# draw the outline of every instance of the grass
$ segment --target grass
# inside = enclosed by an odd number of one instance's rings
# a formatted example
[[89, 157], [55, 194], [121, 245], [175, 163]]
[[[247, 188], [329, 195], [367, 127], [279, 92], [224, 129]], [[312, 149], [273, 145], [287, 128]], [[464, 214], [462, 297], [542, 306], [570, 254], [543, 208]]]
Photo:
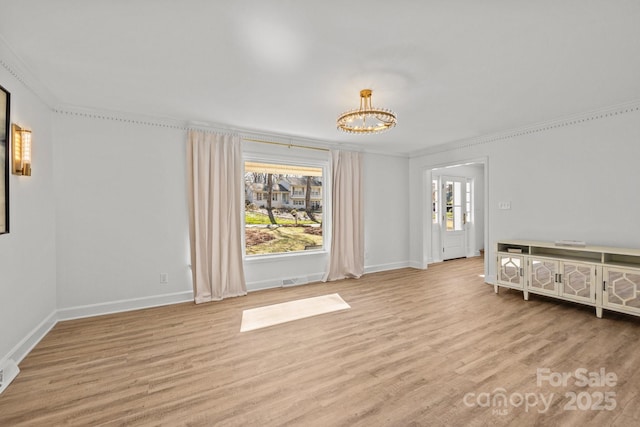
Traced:
[[[251, 225], [262, 225], [271, 224], [271, 223], [267, 214], [257, 212], [245, 211], [245, 223]], [[290, 218], [285, 218], [276, 216], [276, 223], [284, 225], [295, 225], [296, 223], [294, 219]], [[304, 219], [306, 220], [298, 219], [298, 225], [317, 224], [309, 219]]]
[[274, 239], [246, 247], [246, 251], [247, 255], [278, 253], [305, 251], [305, 246], [309, 246], [322, 245], [322, 236], [309, 234], [305, 233], [306, 227], [279, 227], [274, 229], [260, 228], [258, 229], [252, 227], [246, 231], [254, 234], [253, 240], [255, 240], [255, 234], [257, 230], [260, 233], [268, 233]]

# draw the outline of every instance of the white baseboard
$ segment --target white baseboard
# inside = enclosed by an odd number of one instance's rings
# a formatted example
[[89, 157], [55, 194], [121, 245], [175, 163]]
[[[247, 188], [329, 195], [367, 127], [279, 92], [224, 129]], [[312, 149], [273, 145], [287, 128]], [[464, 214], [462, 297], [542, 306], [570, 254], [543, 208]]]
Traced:
[[322, 281], [325, 273], [314, 273], [305, 275], [302, 277], [295, 277], [279, 278], [260, 281], [247, 282], [247, 291], [251, 292], [269, 289], [302, 285]]
[[409, 266], [410, 268], [419, 269], [424, 269], [422, 263], [421, 263], [417, 261], [409, 261]]
[[[183, 292], [126, 300], [61, 309], [54, 311], [29, 333], [7, 354], [0, 358], [0, 367], [5, 366], [11, 366], [14, 361], [17, 366], [49, 332], [59, 321], [81, 318], [147, 308], [184, 302], [193, 301], [193, 290]], [[13, 369], [8, 373], [13, 373], [18, 374]], [[9, 383], [5, 383], [2, 387], [6, 388]]]
[[6, 355], [0, 359], [0, 366], [4, 365], [9, 359], [13, 360], [18, 365], [28, 354], [56, 324], [58, 320], [56, 311], [54, 311], [49, 315], [37, 326], [29, 333]]
[[193, 301], [193, 291], [184, 291], [176, 293], [165, 294], [139, 298], [87, 305], [60, 309], [58, 309], [58, 320], [69, 320], [128, 311]]
[[[305, 275], [304, 277], [286, 278], [278, 278], [260, 281], [247, 282], [247, 291], [251, 292], [275, 288], [294, 286], [323, 281], [322, 280], [325, 274], [326, 273], [322, 272]], [[365, 266], [364, 270], [365, 274], [370, 273], [392, 270], [410, 267], [411, 263], [407, 261], [400, 262]], [[287, 284], [286, 281], [290, 281], [294, 283]]]
[[426, 266], [425, 263], [420, 261], [410, 261], [408, 266], [415, 269], [426, 270], [429, 263], [428, 262]]
[[384, 264], [382, 264], [367, 266], [366, 265], [364, 269], [365, 273], [371, 273], [385, 271], [411, 267], [411, 263], [408, 261], [403, 261], [399, 262]]

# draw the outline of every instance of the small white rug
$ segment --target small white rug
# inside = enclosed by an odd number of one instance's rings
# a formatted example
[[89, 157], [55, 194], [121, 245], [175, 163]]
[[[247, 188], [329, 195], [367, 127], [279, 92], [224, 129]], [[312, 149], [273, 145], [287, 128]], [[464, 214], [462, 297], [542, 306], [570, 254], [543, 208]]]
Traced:
[[243, 311], [242, 323], [240, 332], [244, 332], [267, 327], [291, 321], [327, 313], [352, 308], [337, 294], [326, 295], [298, 300], [272, 305], [260, 307]]

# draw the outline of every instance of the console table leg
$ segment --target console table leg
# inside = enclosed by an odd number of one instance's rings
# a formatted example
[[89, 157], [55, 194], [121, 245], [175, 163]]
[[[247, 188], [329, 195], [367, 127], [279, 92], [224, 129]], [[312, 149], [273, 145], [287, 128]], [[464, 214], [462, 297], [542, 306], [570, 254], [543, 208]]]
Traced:
[[596, 307], [596, 315], [598, 318], [602, 318], [603, 312], [603, 308], [601, 307]]
[[527, 291], [523, 291], [524, 300], [527, 300], [528, 302], [529, 298], [529, 293]]
[[494, 291], [497, 295], [499, 292], [499, 287], [498, 285], [494, 285]]

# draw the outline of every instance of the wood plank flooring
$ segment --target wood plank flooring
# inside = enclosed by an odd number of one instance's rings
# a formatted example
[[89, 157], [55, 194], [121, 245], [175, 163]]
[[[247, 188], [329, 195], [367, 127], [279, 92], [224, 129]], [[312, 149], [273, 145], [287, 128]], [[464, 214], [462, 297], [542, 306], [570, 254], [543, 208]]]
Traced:
[[[530, 301], [524, 301], [520, 291], [503, 290], [496, 296], [492, 287], [483, 283], [481, 257], [431, 265], [427, 271], [407, 269], [371, 274], [360, 279], [255, 292], [243, 297], [197, 306], [189, 303], [58, 323], [20, 365], [22, 372], [0, 397], [0, 425], [167, 426], [393, 426], [572, 425], [623, 426], [640, 425], [640, 319], [607, 311], [599, 320], [591, 308], [532, 295]], [[250, 332], [239, 333], [243, 309], [337, 292], [353, 308]], [[571, 379], [565, 386], [537, 385], [537, 368], [556, 373], [604, 369], [617, 375], [616, 386], [580, 387]], [[616, 393], [614, 410], [592, 408], [601, 392]], [[575, 410], [567, 410], [571, 392], [581, 396]], [[535, 396], [539, 404], [527, 407], [523, 399], [532, 403]], [[540, 396], [551, 402], [546, 411]]]

